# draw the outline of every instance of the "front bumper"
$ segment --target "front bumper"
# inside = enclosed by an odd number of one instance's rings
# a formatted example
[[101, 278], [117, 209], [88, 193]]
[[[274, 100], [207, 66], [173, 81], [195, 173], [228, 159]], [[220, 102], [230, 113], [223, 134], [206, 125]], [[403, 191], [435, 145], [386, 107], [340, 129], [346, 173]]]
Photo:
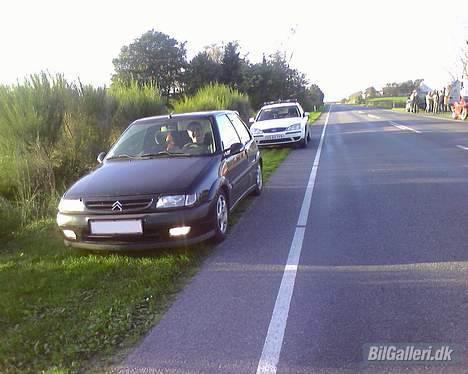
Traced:
[[[72, 230], [76, 236], [76, 240], [69, 239], [64, 236], [65, 245], [76, 248], [95, 250], [138, 250], [187, 246], [209, 239], [215, 234], [212, 203], [207, 202], [195, 207], [175, 210], [171, 211], [151, 212], [135, 214], [68, 214], [59, 213], [57, 221], [61, 230]], [[99, 235], [91, 233], [90, 226], [90, 221], [126, 220], [142, 220], [143, 234], [113, 234]], [[186, 236], [174, 237], [169, 236], [169, 229], [177, 226], [190, 226], [191, 230]]]
[[304, 138], [304, 131], [299, 130], [297, 131], [288, 131], [273, 133], [264, 133], [260, 135], [254, 135], [254, 138], [258, 146], [265, 146], [280, 145], [291, 144], [296, 143], [300, 141]]

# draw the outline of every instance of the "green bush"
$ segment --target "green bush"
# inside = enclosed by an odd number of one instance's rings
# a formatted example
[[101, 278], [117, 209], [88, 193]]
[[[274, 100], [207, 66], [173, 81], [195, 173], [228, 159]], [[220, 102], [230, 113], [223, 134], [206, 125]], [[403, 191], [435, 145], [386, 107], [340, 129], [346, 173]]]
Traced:
[[240, 115], [244, 120], [248, 120], [251, 110], [248, 97], [236, 90], [224, 85], [217, 83], [212, 83], [200, 89], [192, 96], [183, 98], [173, 104], [175, 113], [202, 111], [228, 109], [238, 111]]
[[151, 84], [140, 85], [135, 81], [125, 83], [115, 80], [108, 91], [109, 95], [115, 99], [118, 104], [114, 120], [114, 124], [122, 129], [131, 122], [139, 118], [163, 114], [167, 113], [166, 102], [160, 95], [157, 87]]

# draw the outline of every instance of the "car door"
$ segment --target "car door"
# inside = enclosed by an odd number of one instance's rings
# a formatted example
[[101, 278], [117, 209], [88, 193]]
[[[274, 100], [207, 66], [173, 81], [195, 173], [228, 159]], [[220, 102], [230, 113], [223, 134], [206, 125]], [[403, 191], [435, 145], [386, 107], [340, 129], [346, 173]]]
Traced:
[[225, 176], [228, 180], [231, 186], [231, 206], [236, 203], [241, 196], [245, 187], [241, 184], [244, 182], [243, 173], [243, 161], [245, 161], [245, 153], [244, 151], [234, 154], [229, 154], [229, 148], [236, 143], [242, 143], [232, 123], [225, 113], [216, 117], [217, 124], [221, 142], [221, 146], [223, 151], [223, 167], [225, 170]]
[[229, 113], [228, 116], [235, 128], [244, 146], [244, 152], [242, 165], [242, 169], [243, 169], [241, 178], [243, 179], [242, 184], [246, 190], [255, 184], [257, 170], [257, 166], [259, 155], [258, 147], [252, 136], [248, 130], [247, 127], [236, 113]]

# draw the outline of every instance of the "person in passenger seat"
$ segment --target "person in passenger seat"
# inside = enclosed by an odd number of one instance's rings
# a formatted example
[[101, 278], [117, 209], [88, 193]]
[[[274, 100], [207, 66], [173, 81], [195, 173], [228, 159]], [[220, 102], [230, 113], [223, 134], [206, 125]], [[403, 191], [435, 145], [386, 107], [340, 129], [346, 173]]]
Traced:
[[166, 151], [174, 153], [175, 152], [180, 152], [181, 150], [181, 148], [178, 144], [177, 146], [176, 139], [177, 135], [173, 132], [168, 132], [165, 141], [166, 139]]
[[187, 130], [192, 141], [192, 143], [197, 144], [203, 144], [204, 142], [202, 127], [200, 123], [196, 121], [193, 121], [188, 124]]

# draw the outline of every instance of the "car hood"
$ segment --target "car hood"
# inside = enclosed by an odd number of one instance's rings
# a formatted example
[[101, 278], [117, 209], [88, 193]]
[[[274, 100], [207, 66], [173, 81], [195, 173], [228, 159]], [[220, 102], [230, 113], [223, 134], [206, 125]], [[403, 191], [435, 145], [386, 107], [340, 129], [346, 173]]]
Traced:
[[89, 174], [80, 179], [66, 192], [65, 197], [70, 198], [146, 195], [164, 193], [174, 194], [191, 192], [190, 190], [211, 167], [215, 167], [221, 161], [221, 156], [213, 156], [209, 157], [189, 157], [134, 160], [109, 160]]
[[267, 129], [280, 128], [288, 127], [294, 124], [298, 123], [302, 123], [302, 118], [298, 117], [292, 117], [294, 118], [290, 118], [276, 119], [270, 120], [260, 121], [253, 123], [252, 128], [257, 128], [261, 130]]

